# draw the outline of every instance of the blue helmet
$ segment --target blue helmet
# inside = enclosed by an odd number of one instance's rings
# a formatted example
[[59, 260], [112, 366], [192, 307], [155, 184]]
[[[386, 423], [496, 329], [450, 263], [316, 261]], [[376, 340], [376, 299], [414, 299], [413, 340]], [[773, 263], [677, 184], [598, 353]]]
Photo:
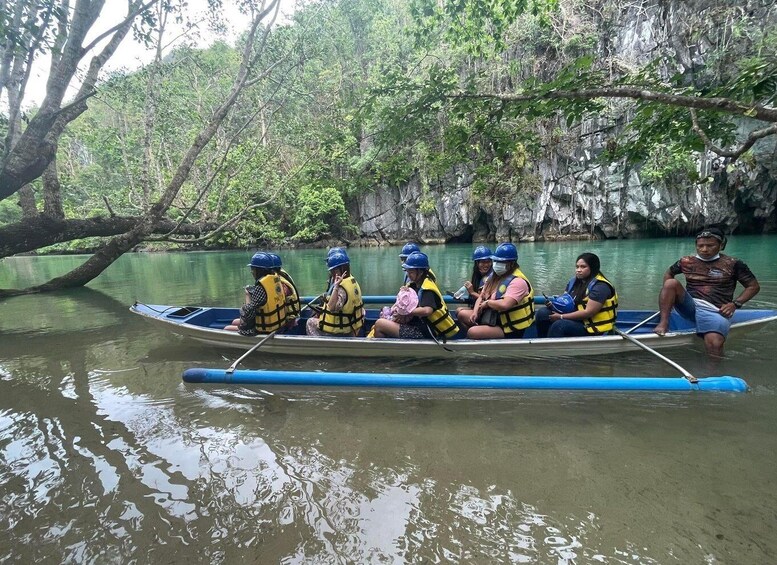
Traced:
[[327, 259], [327, 268], [331, 270], [337, 267], [351, 263], [347, 255], [344, 251], [338, 251], [330, 254]]
[[575, 300], [568, 292], [561, 295], [555, 295], [551, 297], [546, 297], [547, 302], [546, 304], [553, 310], [558, 313], [563, 314], [574, 312], [576, 309]]
[[411, 254], [415, 252], [420, 252], [420, 248], [417, 244], [412, 242], [407, 242], [403, 247], [399, 256], [400, 258], [405, 259]]
[[256, 252], [252, 257], [248, 265], [246, 266], [258, 268], [273, 269], [273, 260], [270, 254], [263, 252]]
[[410, 253], [402, 265], [402, 269], [429, 269], [429, 263], [427, 255], [419, 251]]
[[517, 261], [518, 257], [517, 248], [511, 243], [501, 243], [496, 249], [495, 253], [490, 257], [494, 261], [498, 261], [502, 262], [511, 261]]
[[333, 247], [331, 248], [330, 248], [327, 254], [327, 258], [329, 258], [332, 254], [337, 253], [346, 253], [346, 252], [345, 248], [341, 247]]
[[273, 264], [273, 268], [281, 268], [282, 266], [282, 261], [280, 256], [274, 253], [269, 253], [267, 254], [271, 257]]
[[492, 258], [492, 251], [488, 247], [484, 246], [478, 246], [474, 251], [472, 255], [472, 261], [488, 260]]

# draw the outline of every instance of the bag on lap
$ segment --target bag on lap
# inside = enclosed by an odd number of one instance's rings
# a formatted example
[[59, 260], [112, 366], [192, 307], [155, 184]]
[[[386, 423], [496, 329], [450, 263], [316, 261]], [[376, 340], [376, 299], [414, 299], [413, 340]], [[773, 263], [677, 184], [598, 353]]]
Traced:
[[482, 310], [478, 320], [478, 325], [498, 326], [499, 312], [490, 308]]

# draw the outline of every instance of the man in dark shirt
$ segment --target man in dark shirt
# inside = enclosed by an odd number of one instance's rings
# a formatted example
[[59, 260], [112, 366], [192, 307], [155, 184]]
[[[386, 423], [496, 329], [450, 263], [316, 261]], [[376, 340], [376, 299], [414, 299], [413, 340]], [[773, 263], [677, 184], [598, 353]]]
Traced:
[[[673, 307], [684, 317], [696, 322], [698, 334], [703, 337], [707, 354], [722, 357], [724, 343], [730, 327], [730, 319], [735, 311], [759, 292], [760, 286], [753, 274], [745, 263], [736, 258], [719, 254], [725, 247], [726, 239], [722, 231], [716, 228], [702, 230], [696, 237], [696, 255], [681, 258], [665, 272], [663, 286], [659, 297], [660, 321], [654, 330], [657, 335], [664, 335], [668, 329], [670, 313]], [[738, 281], [745, 288], [738, 298], [733, 298]], [[674, 277], [682, 273], [686, 280], [686, 288]]]

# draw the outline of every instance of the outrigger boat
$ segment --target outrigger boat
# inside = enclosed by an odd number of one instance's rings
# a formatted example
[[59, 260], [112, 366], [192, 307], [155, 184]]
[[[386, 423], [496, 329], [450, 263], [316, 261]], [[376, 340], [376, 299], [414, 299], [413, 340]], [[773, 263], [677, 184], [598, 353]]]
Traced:
[[[532, 325], [521, 339], [476, 340], [464, 339], [451, 339], [444, 343], [434, 340], [379, 339], [360, 337], [317, 337], [305, 335], [305, 320], [311, 312], [303, 312], [303, 317], [295, 328], [271, 336], [262, 346], [262, 352], [277, 355], [354, 358], [375, 357], [390, 358], [471, 358], [479, 356], [506, 358], [549, 357], [612, 354], [636, 350], [634, 339], [653, 349], [687, 346], [698, 342], [694, 325], [674, 312], [671, 317], [669, 331], [662, 337], [652, 332], [657, 322], [657, 312], [645, 310], [618, 310], [617, 329], [629, 338], [618, 334], [586, 337], [560, 338], [538, 338]], [[159, 305], [136, 303], [129, 310], [177, 334], [211, 345], [249, 350], [266, 336], [247, 337], [222, 329], [240, 315], [237, 308]], [[733, 316], [730, 339], [759, 328], [766, 322], [777, 320], [777, 310], [740, 309]], [[364, 298], [365, 304], [392, 304], [395, 296], [368, 296]], [[379, 316], [379, 309], [367, 309], [366, 332]], [[302, 304], [311, 302], [314, 297], [302, 297]], [[446, 296], [446, 301], [456, 304], [454, 299]], [[541, 297], [536, 302], [545, 302]]]

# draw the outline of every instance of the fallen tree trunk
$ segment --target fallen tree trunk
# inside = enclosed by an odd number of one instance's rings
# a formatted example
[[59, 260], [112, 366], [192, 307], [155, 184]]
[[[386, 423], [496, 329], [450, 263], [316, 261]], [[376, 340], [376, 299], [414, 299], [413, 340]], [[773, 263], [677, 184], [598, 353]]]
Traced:
[[[0, 228], [0, 258], [36, 250], [51, 245], [91, 237], [101, 237], [114, 236], [128, 232], [140, 224], [143, 218], [137, 217], [96, 217], [84, 219], [62, 219], [41, 215], [20, 222]], [[167, 219], [162, 219], [153, 226], [151, 233], [165, 234], [174, 230], [177, 235], [200, 237], [204, 234], [215, 229], [218, 224], [183, 224], [176, 228], [177, 223]]]

